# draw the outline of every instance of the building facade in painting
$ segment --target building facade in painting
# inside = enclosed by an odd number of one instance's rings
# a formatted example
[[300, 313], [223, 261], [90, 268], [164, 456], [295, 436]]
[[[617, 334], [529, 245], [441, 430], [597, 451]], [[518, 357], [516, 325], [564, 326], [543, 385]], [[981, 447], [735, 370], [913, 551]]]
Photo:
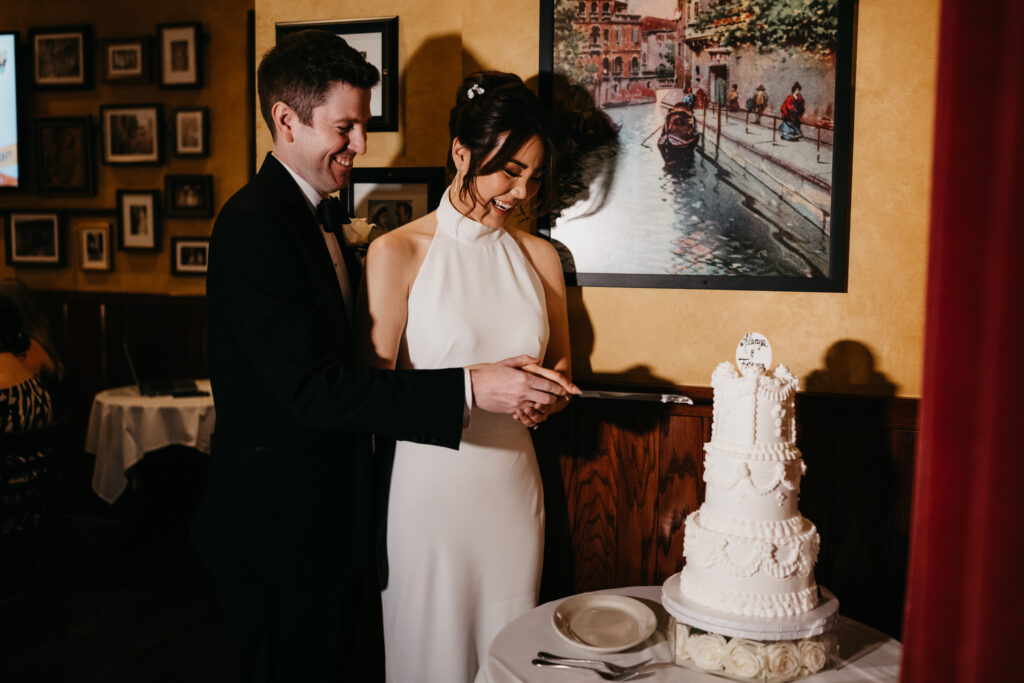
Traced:
[[603, 107], [655, 101], [657, 89], [671, 87], [676, 79], [675, 65], [677, 20], [643, 15], [629, 12], [630, 3], [622, 0], [592, 0], [574, 3], [575, 12], [571, 22], [575, 37], [556, 36], [556, 40], [570, 39], [575, 46], [576, 69], [578, 73], [590, 74], [589, 79], [595, 103]]
[[752, 97], [759, 86], [764, 86], [768, 101], [765, 113], [777, 115], [780, 105], [789, 94], [794, 83], [799, 82], [806, 102], [804, 121], [830, 127], [834, 114], [836, 63], [835, 43], [829, 40], [835, 15], [835, 0], [815, 0], [815, 5], [821, 5], [825, 19], [818, 19], [814, 7], [791, 11], [791, 15], [771, 13], [772, 20], [792, 26], [794, 30], [783, 34], [785, 44], [764, 44], [762, 35], [779, 36], [779, 32], [766, 30], [761, 34], [750, 28], [756, 11], [769, 5], [772, 0], [753, 0], [749, 2], [717, 2], [713, 0], [680, 0], [681, 19], [678, 26], [677, 86], [685, 88], [701, 85], [713, 103], [725, 103], [731, 85], [737, 84], [741, 103]]

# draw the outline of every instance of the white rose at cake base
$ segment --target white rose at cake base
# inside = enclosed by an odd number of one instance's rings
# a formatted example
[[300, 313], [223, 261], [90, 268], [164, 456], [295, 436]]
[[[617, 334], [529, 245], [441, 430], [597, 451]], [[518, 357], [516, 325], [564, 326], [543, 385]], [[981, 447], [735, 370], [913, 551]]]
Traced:
[[752, 332], [741, 341], [736, 353], [736, 365], [724, 361], [712, 372], [713, 404], [711, 440], [705, 444], [704, 478], [706, 490], [704, 503], [687, 517], [684, 527], [684, 565], [681, 572], [668, 579], [663, 588], [663, 604], [674, 620], [670, 633], [677, 664], [740, 680], [788, 681], [824, 670], [838, 659], [838, 600], [815, 582], [814, 571], [821, 539], [814, 524], [801, 515], [798, 508], [800, 482], [807, 469], [796, 443], [795, 395], [800, 382], [783, 363], [771, 369], [772, 349], [765, 336]]

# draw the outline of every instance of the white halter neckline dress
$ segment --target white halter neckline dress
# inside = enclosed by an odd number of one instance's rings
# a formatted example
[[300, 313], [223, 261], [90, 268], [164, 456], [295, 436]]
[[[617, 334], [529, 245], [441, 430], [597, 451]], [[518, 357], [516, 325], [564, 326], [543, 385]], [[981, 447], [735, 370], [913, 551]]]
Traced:
[[[388, 682], [469, 683], [474, 680], [491, 640], [506, 624], [536, 605], [542, 565], [544, 514], [540, 475], [528, 430], [510, 416], [488, 413], [474, 407], [459, 450], [398, 441], [389, 495], [387, 544], [390, 570], [388, 585], [382, 594]], [[504, 230], [487, 227], [458, 213], [448, 198], [449, 187], [437, 211], [438, 228], [408, 296], [408, 318], [397, 365], [404, 368], [461, 367], [526, 354], [543, 358], [550, 332], [541, 280], [513, 236]]]

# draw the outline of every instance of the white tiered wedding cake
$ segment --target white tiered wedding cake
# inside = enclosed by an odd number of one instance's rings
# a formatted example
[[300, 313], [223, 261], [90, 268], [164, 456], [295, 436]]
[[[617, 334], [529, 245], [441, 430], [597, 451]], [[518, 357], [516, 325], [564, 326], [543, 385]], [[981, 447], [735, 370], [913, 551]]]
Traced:
[[705, 500], [700, 509], [692, 513], [685, 522], [684, 551], [686, 562], [680, 577], [683, 595], [693, 601], [731, 614], [767, 617], [793, 616], [810, 610], [820, 601], [814, 574], [820, 539], [814, 525], [798, 513], [799, 484], [806, 467], [796, 446], [794, 398], [799, 382], [783, 364], [772, 371], [755, 362], [742, 363], [739, 369], [724, 361], [711, 376], [714, 395], [712, 438], [705, 446]]
[[826, 589], [817, 587], [814, 575], [820, 540], [815, 526], [801, 515], [798, 508], [800, 482], [806, 468], [796, 444], [795, 395], [800, 381], [782, 364], [771, 370], [771, 347], [765, 337], [752, 332], [739, 343], [736, 366], [725, 361], [712, 373], [713, 419], [711, 440], [705, 444], [705, 499], [701, 507], [686, 518], [684, 533], [684, 568], [664, 582], [662, 604], [675, 620], [670, 636], [677, 663], [741, 680], [787, 681], [825, 669], [838, 657], [837, 622], [838, 601]]

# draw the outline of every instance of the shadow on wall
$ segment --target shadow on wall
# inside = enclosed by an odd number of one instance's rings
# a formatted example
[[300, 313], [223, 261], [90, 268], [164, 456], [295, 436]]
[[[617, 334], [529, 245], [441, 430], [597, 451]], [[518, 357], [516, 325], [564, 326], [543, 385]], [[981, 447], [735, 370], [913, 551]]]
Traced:
[[869, 348], [861, 342], [850, 340], [841, 340], [830, 346], [825, 355], [825, 368], [812, 371], [805, 380], [805, 391], [817, 393], [834, 393], [867, 396], [894, 396], [897, 388], [886, 376], [875, 369], [874, 357]]
[[798, 444], [808, 468], [800, 489], [800, 512], [816, 524], [822, 540], [816, 572], [817, 581], [837, 594], [844, 615], [872, 625], [894, 637], [900, 637], [909, 536], [909, 518], [913, 472], [913, 449], [903, 442], [914, 440], [913, 432], [892, 427], [890, 417], [896, 386], [874, 367], [874, 357], [866, 345], [856, 341], [843, 340], [831, 345], [825, 355], [825, 368], [812, 372], [806, 379], [806, 393], [797, 396]]
[[[557, 148], [558, 198], [553, 213], [565, 208], [561, 203], [561, 197], [572, 197], [573, 204], [585, 204], [590, 207], [585, 215], [596, 213], [604, 207], [613, 185], [619, 147], [618, 126], [595, 103], [593, 95], [585, 88], [570, 81], [560, 74], [551, 74], [550, 92], [552, 97], [551, 110], [554, 123]], [[572, 254], [566, 246], [556, 240], [551, 240], [560, 256], [568, 284], [575, 284], [576, 267]], [[527, 81], [527, 85], [546, 96], [538, 76]], [[550, 217], [543, 217], [539, 223], [542, 230], [550, 227]], [[598, 147], [604, 148], [603, 154], [590, 154]], [[589, 159], [585, 165], [582, 161], [583, 157]]]

